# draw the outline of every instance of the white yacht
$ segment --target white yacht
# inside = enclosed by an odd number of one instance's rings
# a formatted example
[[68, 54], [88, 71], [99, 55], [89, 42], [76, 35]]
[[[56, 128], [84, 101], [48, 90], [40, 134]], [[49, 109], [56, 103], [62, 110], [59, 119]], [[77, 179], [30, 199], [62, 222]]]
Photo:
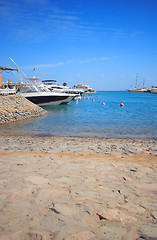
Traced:
[[149, 88], [136, 88], [128, 90], [130, 92], [150, 92]]
[[0, 95], [11, 95], [16, 94], [17, 89], [16, 88], [15, 86], [11, 87], [9, 87], [8, 85], [2, 88], [0, 88]]
[[79, 91], [82, 91], [84, 93], [89, 93], [87, 94], [92, 93], [96, 93], [95, 90], [84, 83], [82, 83], [78, 85], [73, 86], [75, 87], [73, 88]]
[[28, 81], [27, 83], [19, 84], [18, 85], [18, 93], [16, 94], [20, 94], [27, 98], [29, 100], [36, 104], [43, 106], [46, 105], [55, 105], [64, 104], [69, 102], [74, 99], [77, 95], [77, 94], [71, 91], [64, 91], [60, 89], [61, 84], [57, 86], [55, 83], [55, 87], [56, 85], [55, 91], [53, 91], [52, 84], [50, 88], [50, 82], [46, 84], [46, 82], [41, 82], [38, 78], [32, 77], [34, 78], [28, 78], [26, 75], [13, 60], [13, 59], [10, 58], [10, 59], [17, 67], [27, 80]]
[[157, 94], [157, 87], [155, 87], [153, 86], [150, 91], [151, 93], [156, 94]]
[[67, 86], [59, 85], [61, 84], [56, 83], [56, 80], [43, 80], [42, 83], [51, 91], [60, 92], [69, 93], [76, 94], [78, 97], [78, 95], [82, 95], [84, 92], [83, 90], [79, 89], [71, 88]]
[[53, 92], [47, 88], [47, 86], [40, 82], [39, 78], [32, 77], [34, 78], [28, 78], [29, 82], [27, 83], [19, 84], [18, 87], [18, 94], [22, 95], [32, 102], [41, 106], [52, 105], [56, 105], [69, 103], [75, 96], [75, 94], [71, 94], [60, 92]]
[[137, 73], [135, 82], [135, 86], [133, 89], [131, 84], [129, 91], [128, 89], [128, 91], [131, 92], [145, 92], [143, 93], [148, 92], [150, 92], [150, 88], [148, 88], [144, 87], [145, 79], [144, 77], [143, 82], [143, 86], [141, 87], [136, 87], [139, 85], [138, 82], [138, 73]]

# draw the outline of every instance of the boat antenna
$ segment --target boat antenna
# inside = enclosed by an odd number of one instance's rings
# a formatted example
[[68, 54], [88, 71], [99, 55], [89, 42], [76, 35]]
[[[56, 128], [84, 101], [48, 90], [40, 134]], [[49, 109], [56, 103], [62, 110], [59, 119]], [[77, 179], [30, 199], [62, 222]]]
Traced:
[[26, 75], [20, 68], [14, 61], [11, 57], [9, 57], [10, 59], [17, 67], [22, 73], [27, 80], [28, 78]]

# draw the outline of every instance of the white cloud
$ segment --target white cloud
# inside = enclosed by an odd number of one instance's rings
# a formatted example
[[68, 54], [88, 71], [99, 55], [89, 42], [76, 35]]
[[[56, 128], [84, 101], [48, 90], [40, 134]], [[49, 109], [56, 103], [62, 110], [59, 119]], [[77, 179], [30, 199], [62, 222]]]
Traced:
[[60, 63], [50, 64], [41, 64], [35, 66], [38, 68], [53, 68], [64, 65], [66, 63], [62, 62], [58, 62]]
[[95, 31], [98, 37], [99, 35], [103, 36], [122, 37], [137, 38], [143, 33], [139, 31], [126, 32], [122, 29], [114, 28], [107, 28], [105, 23], [102, 21], [101, 23], [96, 21], [94, 23], [90, 21], [85, 21], [85, 13], [81, 12], [79, 8], [74, 9], [75, 11], [66, 10], [61, 8], [57, 7], [56, 3], [50, 0], [12, 0], [0, 0], [0, 18], [1, 24], [5, 29], [9, 30], [9, 37], [13, 37], [25, 39], [29, 39], [35, 41], [43, 41], [44, 39], [55, 38], [66, 38], [71, 40], [88, 38], [95, 35]]
[[92, 62], [96, 62], [103, 61], [110, 59], [114, 59], [118, 57], [99, 57], [101, 58], [95, 57], [91, 57], [93, 58], [88, 58], [80, 60], [78, 59], [68, 60], [64, 62], [53, 63], [43, 64], [38, 64], [31, 66], [33, 65], [29, 66], [24, 66], [23, 69], [25, 69], [30, 70], [34, 68], [34, 67], [38, 69], [45, 68], [54, 68], [66, 65], [76, 64], [74, 63], [78, 64], [81, 63], [79, 64], [84, 64]]
[[60, 19], [63, 20], [61, 19], [68, 20], [78, 20], [80, 19], [76, 16], [62, 15], [58, 15], [54, 14], [50, 16], [50, 18], [55, 19]]
[[91, 62], [98, 61], [98, 58], [94, 57], [93, 58], [89, 58], [82, 60], [80, 60], [80, 63], [86, 63]]
[[109, 57], [104, 57], [99, 59], [102, 60], [102, 61], [110, 59]]
[[[56, 37], [59, 31], [63, 33], [67, 33], [67, 29], [70, 33], [70, 29], [73, 29], [78, 26], [79, 16], [72, 13], [68, 13], [52, 6], [52, 2], [49, 0], [45, 1], [43, 0], [37, 1], [39, 0], [30, 0], [26, 1], [22, 0], [17, 1], [13, 0], [0, 0], [0, 13], [1, 11], [0, 18], [1, 23], [5, 28], [5, 29], [9, 30], [11, 36], [22, 37], [28, 39], [33, 39], [38, 41], [46, 38], [52, 37]], [[34, 34], [38, 32], [38, 35]], [[71, 33], [72, 35], [72, 30]]]
[[80, 63], [83, 63], [96, 62], [102, 61], [111, 60], [119, 57], [114, 56], [116, 57], [99, 57], [101, 58], [95, 57], [89, 58], [82, 60], [80, 60]]
[[61, 66], [65, 64], [64, 62], [58, 62], [60, 63], [48, 64], [40, 64], [28, 66], [23, 66], [23, 69], [28, 70], [32, 70], [34, 68], [40, 69], [45, 68], [53, 68]]

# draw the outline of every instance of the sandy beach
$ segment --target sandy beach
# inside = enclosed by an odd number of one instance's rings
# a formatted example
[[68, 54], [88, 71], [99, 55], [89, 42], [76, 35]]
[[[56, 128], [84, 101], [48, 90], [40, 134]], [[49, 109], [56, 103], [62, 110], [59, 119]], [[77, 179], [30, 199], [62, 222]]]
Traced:
[[5, 136], [0, 136], [0, 178], [1, 182], [0, 189], [0, 240], [76, 240], [129, 239], [157, 239], [157, 143], [156, 139], [137, 139], [129, 138], [125, 139], [97, 138], [50, 137]]

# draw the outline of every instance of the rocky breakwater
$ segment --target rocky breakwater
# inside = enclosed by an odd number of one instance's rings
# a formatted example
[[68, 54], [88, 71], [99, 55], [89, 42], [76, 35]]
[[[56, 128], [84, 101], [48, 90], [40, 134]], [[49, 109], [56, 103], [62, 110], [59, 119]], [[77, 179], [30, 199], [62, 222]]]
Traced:
[[26, 119], [29, 118], [37, 117], [45, 114], [46, 112], [45, 110], [34, 104], [22, 96], [18, 95], [9, 95], [7, 96], [0, 96], [0, 124], [4, 124], [6, 123], [13, 122]]

